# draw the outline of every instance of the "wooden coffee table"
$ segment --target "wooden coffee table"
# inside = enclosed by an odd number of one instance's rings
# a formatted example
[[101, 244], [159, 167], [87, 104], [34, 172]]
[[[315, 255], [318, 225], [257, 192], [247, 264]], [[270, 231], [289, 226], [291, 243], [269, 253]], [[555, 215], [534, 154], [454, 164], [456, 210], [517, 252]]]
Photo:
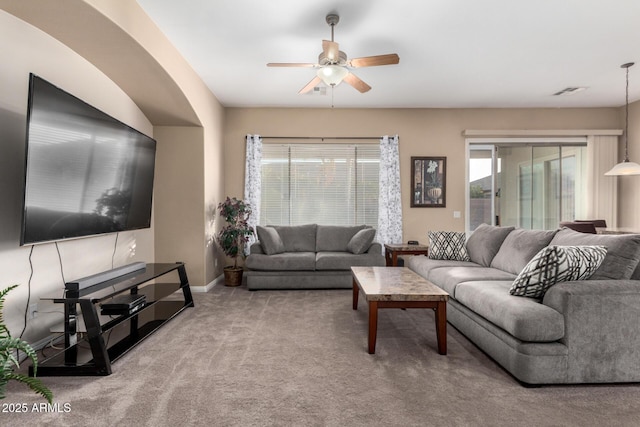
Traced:
[[375, 354], [378, 314], [378, 308], [430, 308], [435, 310], [435, 317], [438, 352], [443, 355], [447, 353], [446, 330], [446, 304], [449, 298], [449, 294], [432, 283], [405, 267], [351, 267], [353, 278], [353, 310], [357, 310], [359, 291], [363, 293], [369, 306], [368, 347], [369, 354]]

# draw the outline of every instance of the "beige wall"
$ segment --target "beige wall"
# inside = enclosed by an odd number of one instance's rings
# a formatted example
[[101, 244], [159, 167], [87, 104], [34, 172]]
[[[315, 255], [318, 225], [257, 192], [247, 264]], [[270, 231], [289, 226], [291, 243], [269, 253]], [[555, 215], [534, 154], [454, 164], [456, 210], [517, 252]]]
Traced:
[[[243, 192], [244, 168], [244, 136], [248, 133], [269, 136], [375, 136], [399, 134], [400, 140], [401, 176], [403, 207], [403, 239], [425, 241], [427, 230], [464, 230], [465, 192], [465, 140], [461, 133], [467, 129], [599, 129], [616, 128], [620, 127], [618, 109], [611, 108], [591, 109], [320, 109], [228, 108], [225, 130], [225, 162], [227, 166], [225, 185], [225, 194], [241, 197]], [[410, 184], [410, 160], [411, 156], [447, 156], [447, 208], [410, 208], [409, 192]], [[457, 220], [453, 218], [454, 211], [460, 211], [463, 216]]]
[[158, 145], [156, 161], [156, 168], [160, 172], [156, 173], [155, 186], [157, 190], [155, 194], [156, 214], [155, 223], [156, 259], [160, 262], [171, 262], [188, 260], [187, 271], [190, 281], [196, 284], [204, 284], [204, 260], [202, 247], [204, 246], [204, 234], [198, 224], [204, 224], [204, 211], [198, 208], [203, 204], [204, 184], [201, 167], [204, 149], [203, 144], [203, 129], [198, 127], [182, 127], [156, 126], [153, 131]]
[[222, 107], [218, 105], [213, 114], [209, 116], [208, 120], [212, 121], [212, 125], [205, 129], [204, 170], [204, 215], [205, 283], [210, 283], [220, 275], [225, 264], [225, 255], [215, 241], [215, 234], [222, 226], [217, 213], [217, 205], [226, 198], [224, 184], [226, 167], [224, 161], [224, 137], [223, 132], [225, 115]]
[[214, 241], [213, 236], [220, 225], [217, 220], [215, 208], [223, 198], [222, 184], [224, 179], [222, 164], [223, 155], [222, 151], [221, 136], [223, 114], [220, 112], [215, 123], [207, 127], [156, 126], [153, 131], [158, 144], [156, 167], [160, 172], [156, 175], [156, 205], [155, 226], [156, 260], [160, 262], [186, 261], [189, 280], [192, 286], [204, 286], [215, 280], [222, 272], [224, 265], [222, 254]]

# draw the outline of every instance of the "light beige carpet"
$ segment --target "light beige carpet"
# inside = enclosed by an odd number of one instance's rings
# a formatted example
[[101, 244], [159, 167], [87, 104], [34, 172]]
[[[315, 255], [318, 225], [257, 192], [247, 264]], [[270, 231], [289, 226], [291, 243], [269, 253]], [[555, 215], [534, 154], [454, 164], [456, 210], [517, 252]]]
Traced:
[[[432, 310], [380, 310], [376, 355], [367, 354], [367, 308], [361, 297], [358, 312], [351, 309], [351, 290], [277, 291], [256, 291], [218, 286], [207, 294], [194, 294], [196, 307], [186, 311], [114, 364], [114, 373], [107, 377], [42, 377], [61, 406], [66, 403], [71, 411], [58, 413], [0, 413], [0, 425], [139, 426], [251, 426], [256, 425], [303, 426], [637, 426], [640, 421], [640, 385], [559, 386], [525, 388], [449, 325], [448, 330], [448, 356], [437, 354]], [[1, 405], [44, 402], [23, 386], [12, 382]]]

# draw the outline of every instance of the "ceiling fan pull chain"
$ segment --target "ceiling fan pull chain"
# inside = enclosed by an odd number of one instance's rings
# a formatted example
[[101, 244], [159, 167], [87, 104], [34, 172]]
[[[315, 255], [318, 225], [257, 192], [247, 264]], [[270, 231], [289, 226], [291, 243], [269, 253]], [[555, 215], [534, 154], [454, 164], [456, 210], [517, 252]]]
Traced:
[[333, 110], [334, 106], [334, 91], [335, 85], [331, 85], [331, 107]]

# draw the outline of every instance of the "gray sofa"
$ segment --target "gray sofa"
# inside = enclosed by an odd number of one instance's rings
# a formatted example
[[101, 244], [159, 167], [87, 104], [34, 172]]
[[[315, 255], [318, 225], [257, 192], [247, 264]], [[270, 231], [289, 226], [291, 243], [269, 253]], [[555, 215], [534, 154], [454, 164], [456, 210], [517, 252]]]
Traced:
[[[450, 323], [521, 382], [533, 384], [640, 382], [640, 255], [640, 235], [598, 235], [581, 233], [565, 228], [553, 231], [527, 230], [481, 225], [467, 240], [466, 247], [470, 261], [431, 259], [424, 256], [411, 257], [406, 264], [409, 268], [450, 293], [447, 317]], [[607, 248], [606, 256], [593, 275], [587, 280], [560, 282], [550, 287], [541, 299], [510, 295], [514, 280], [536, 253], [546, 246], [584, 246], [601, 245]]]
[[308, 289], [331, 288], [352, 288], [351, 266], [384, 266], [385, 262], [381, 245], [373, 241], [375, 237], [375, 229], [363, 226], [333, 226], [309, 224], [298, 226], [289, 226], [257, 227], [258, 242], [252, 244], [245, 264], [247, 268], [246, 273], [248, 290], [269, 289]]

